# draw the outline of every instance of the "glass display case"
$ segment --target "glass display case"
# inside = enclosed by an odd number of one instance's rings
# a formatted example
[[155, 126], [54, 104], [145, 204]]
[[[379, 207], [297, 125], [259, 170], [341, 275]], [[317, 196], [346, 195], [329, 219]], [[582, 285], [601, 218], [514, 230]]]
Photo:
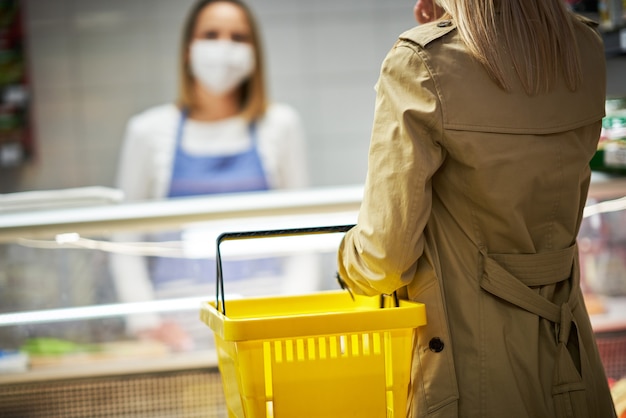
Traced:
[[578, 239], [581, 273], [581, 284], [594, 331], [600, 355], [615, 398], [616, 405], [620, 405], [619, 414], [626, 412], [626, 407], [623, 389], [626, 385], [626, 191], [626, 177], [612, 177], [602, 174], [594, 173], [591, 191], [587, 203]]
[[[178, 199], [157, 202], [123, 203], [113, 199], [105, 204], [74, 206], [48, 203], [45, 210], [35, 210], [32, 199], [28, 199], [26, 212], [17, 204], [6, 204], [0, 221], [0, 417], [47, 417], [124, 416], [161, 417], [225, 417], [211, 330], [199, 320], [200, 303], [215, 298], [215, 263], [216, 239], [220, 233], [354, 224], [363, 188], [353, 186], [296, 191], [280, 191]], [[226, 298], [302, 293], [337, 288], [335, 253], [342, 233], [254, 239], [221, 243]]]
[[[200, 302], [215, 298], [215, 265], [216, 237], [222, 233], [355, 224], [362, 193], [361, 185], [293, 191], [279, 191], [177, 199], [156, 202], [122, 203], [117, 200], [88, 206], [4, 211], [0, 222], [0, 417], [83, 417], [87, 416], [144, 417], [225, 417], [224, 403], [211, 332], [199, 319]], [[610, 378], [616, 380], [626, 376], [626, 230], [625, 215], [626, 178], [594, 173], [580, 238], [583, 284], [598, 342]], [[223, 242], [221, 251], [224, 262], [225, 290], [228, 298], [298, 293], [335, 289], [336, 251], [342, 233]], [[156, 275], [156, 271], [175, 271], [175, 275]]]

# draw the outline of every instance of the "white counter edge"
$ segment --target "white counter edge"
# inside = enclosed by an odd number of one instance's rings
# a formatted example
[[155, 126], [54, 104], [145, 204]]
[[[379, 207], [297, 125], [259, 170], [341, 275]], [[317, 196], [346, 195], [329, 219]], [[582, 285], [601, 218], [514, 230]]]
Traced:
[[363, 187], [358, 185], [340, 187], [293, 190], [270, 191], [185, 198], [156, 201], [118, 204], [90, 207], [2, 214], [0, 218], [0, 242], [10, 242], [22, 238], [30, 238], [53, 237], [58, 234], [73, 232], [84, 234], [110, 233], [118, 231], [163, 229], [164, 226], [174, 227], [194, 222], [251, 217], [305, 215], [309, 215], [353, 211], [358, 211], [362, 197]]

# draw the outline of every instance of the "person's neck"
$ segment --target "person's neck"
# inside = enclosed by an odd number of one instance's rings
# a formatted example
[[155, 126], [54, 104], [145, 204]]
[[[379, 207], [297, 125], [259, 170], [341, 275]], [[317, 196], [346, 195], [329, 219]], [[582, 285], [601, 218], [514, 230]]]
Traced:
[[229, 92], [221, 95], [217, 95], [208, 91], [199, 85], [195, 90], [195, 104], [189, 113], [189, 118], [194, 120], [211, 122], [230, 118], [236, 116], [240, 113], [239, 102], [239, 95], [238, 91]]

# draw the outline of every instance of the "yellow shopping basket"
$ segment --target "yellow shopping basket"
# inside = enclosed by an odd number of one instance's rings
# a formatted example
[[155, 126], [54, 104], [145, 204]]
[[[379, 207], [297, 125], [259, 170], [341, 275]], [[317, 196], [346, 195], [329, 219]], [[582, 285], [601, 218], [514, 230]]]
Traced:
[[333, 232], [344, 232], [352, 226], [338, 226], [221, 234], [217, 241], [217, 301], [203, 304], [200, 317], [213, 330], [229, 417], [246, 418], [268, 417], [291, 418], [405, 417], [411, 365], [414, 329], [426, 323], [424, 304], [395, 299], [397, 306], [386, 302], [389, 298], [355, 296], [343, 291], [322, 292], [306, 295], [250, 298], [229, 301], [226, 310], [219, 245], [222, 240], [267, 236]]

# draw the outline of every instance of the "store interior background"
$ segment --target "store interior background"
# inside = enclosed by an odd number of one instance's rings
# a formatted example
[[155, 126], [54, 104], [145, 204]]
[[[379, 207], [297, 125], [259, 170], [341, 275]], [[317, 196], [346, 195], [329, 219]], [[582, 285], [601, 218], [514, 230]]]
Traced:
[[[118, 158], [126, 123], [131, 116], [151, 106], [169, 102], [175, 97], [177, 82], [177, 57], [182, 24], [193, 0], [24, 0], [25, 34], [32, 90], [32, 120], [35, 133], [35, 157], [17, 167], [1, 169], [0, 193], [93, 186], [114, 187]], [[299, 111], [306, 131], [311, 187], [363, 183], [366, 171], [366, 159], [374, 107], [374, 88], [382, 60], [400, 33], [414, 25], [412, 12], [413, 0], [387, 2], [372, 0], [248, 0], [259, 20], [267, 59], [266, 66], [271, 97], [276, 101], [289, 103]], [[626, 55], [622, 54], [608, 60], [608, 95], [626, 96]]]
[[[88, 186], [113, 186], [125, 125], [132, 115], [149, 107], [172, 101], [176, 94], [179, 41], [184, 19], [194, 0], [25, 0], [24, 5], [25, 27], [32, 87], [33, 119], [36, 138], [36, 158], [16, 169], [5, 169], [0, 179], [0, 193]], [[374, 87], [382, 59], [398, 34], [413, 26], [412, 1], [386, 2], [367, 0], [249, 0], [250, 5], [260, 22], [267, 61], [266, 67], [271, 99], [288, 103], [299, 111], [306, 131], [312, 186], [361, 183], [364, 179], [368, 144], [374, 105]]]
[[[127, 121], [133, 115], [155, 105], [171, 102], [176, 94], [179, 44], [183, 21], [194, 0], [22, 0], [32, 100], [32, 121], [35, 134], [35, 157], [14, 168], [0, 167], [0, 193], [115, 185], [118, 158]], [[362, 184], [365, 178], [375, 95], [374, 88], [382, 61], [399, 34], [415, 25], [412, 10], [415, 0], [246, 0], [259, 20], [266, 56], [267, 79], [272, 99], [292, 105], [299, 113], [306, 131], [311, 187]], [[179, 407], [178, 390], [186, 384], [195, 391], [199, 384], [210, 385], [206, 392], [217, 396], [185, 396], [184, 408], [206, 412], [223, 404], [221, 384], [213, 371], [200, 380], [195, 369], [190, 372], [183, 367], [204, 368], [209, 361], [204, 340], [197, 339], [201, 357], [185, 353], [183, 363], [150, 362], [148, 358], [133, 360], [116, 368], [106, 364], [95, 372], [70, 356], [57, 373], [63, 380], [36, 380], [52, 374], [32, 366], [28, 373], [0, 376], [0, 416], [9, 405], [19, 405], [17, 417], [69, 417], [68, 409], [107, 410], [99, 416], [122, 416], [121, 411], [132, 411], [153, 405]], [[1, 269], [9, 272], [8, 266], [29, 267], [6, 282], [0, 295], [0, 313], [87, 306], [118, 302], [109, 274], [107, 253], [99, 251], [51, 250], [22, 247], [12, 242], [0, 245]], [[21, 343], [27, 338], [50, 336], [74, 342], [125, 342], [122, 317], [100, 318], [0, 327], [0, 341]], [[626, 96], [626, 53], [608, 57], [608, 96]], [[212, 335], [190, 307], [193, 324], [206, 339]], [[604, 340], [606, 347], [622, 347], [622, 334]], [[166, 374], [157, 367], [176, 369], [166, 387], [161, 381]], [[334, 274], [335, 249], [323, 259]], [[152, 387], [143, 381], [146, 370], [156, 371]], [[95, 375], [88, 385], [75, 378], [89, 375]], [[614, 365], [621, 371], [623, 349]], [[614, 248], [619, 256], [623, 247], [621, 241]]]

